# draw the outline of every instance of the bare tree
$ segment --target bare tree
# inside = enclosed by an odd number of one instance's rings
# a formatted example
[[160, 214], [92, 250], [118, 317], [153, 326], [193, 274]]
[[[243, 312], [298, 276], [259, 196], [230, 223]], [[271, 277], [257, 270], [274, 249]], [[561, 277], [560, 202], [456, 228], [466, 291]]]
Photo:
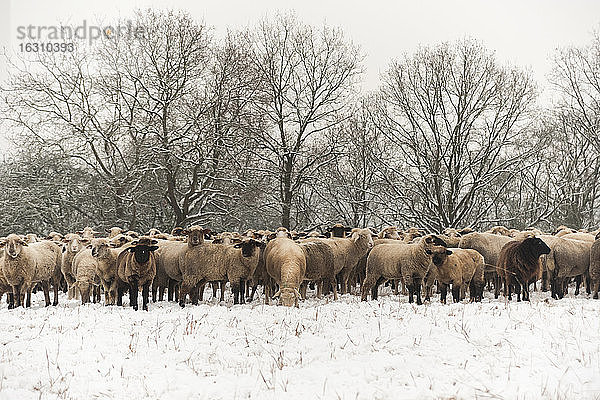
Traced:
[[528, 113], [535, 98], [535, 87], [529, 75], [517, 69], [500, 67], [492, 53], [473, 40], [465, 40], [452, 44], [446, 43], [433, 47], [422, 47], [414, 54], [392, 64], [383, 78], [378, 126], [398, 153], [397, 159], [384, 175], [394, 198], [409, 210], [402, 219], [433, 229], [476, 223], [485, 217], [513, 176], [513, 170], [525, 154], [514, 151], [521, 135], [528, 122]]
[[361, 71], [361, 59], [358, 48], [346, 40], [340, 30], [327, 27], [316, 29], [301, 23], [293, 16], [288, 15], [262, 21], [256, 29], [247, 35], [252, 64], [260, 83], [255, 104], [257, 112], [266, 119], [267, 125], [255, 136], [259, 149], [256, 153], [263, 163], [265, 172], [278, 187], [277, 195], [274, 199], [274, 207], [280, 208], [282, 226], [290, 228], [292, 205], [307, 176], [332, 160], [335, 155], [335, 149], [318, 145], [322, 133], [338, 124], [345, 109], [354, 84]]

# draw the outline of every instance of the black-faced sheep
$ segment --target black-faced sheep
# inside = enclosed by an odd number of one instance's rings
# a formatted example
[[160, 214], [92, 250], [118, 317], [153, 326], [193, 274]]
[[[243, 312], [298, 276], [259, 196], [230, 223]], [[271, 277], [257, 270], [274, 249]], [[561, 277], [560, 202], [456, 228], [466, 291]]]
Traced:
[[139, 288], [142, 287], [143, 306], [143, 310], [148, 310], [149, 294], [149, 290], [156, 273], [156, 259], [154, 253], [158, 248], [156, 239], [143, 237], [133, 242], [123, 251], [119, 254], [117, 263], [119, 279], [129, 285], [129, 289], [130, 303], [134, 310], [138, 310], [138, 296]]
[[344, 226], [343, 224], [338, 223], [328, 228], [327, 231], [330, 235], [331, 238], [342, 238], [346, 237], [346, 233], [351, 232], [352, 228]]
[[[294, 306], [298, 307], [300, 295], [299, 288], [304, 279], [306, 268], [306, 260], [304, 252], [299, 244], [288, 238], [276, 238], [268, 243], [265, 250], [265, 261], [267, 272], [275, 281], [279, 286], [279, 290], [275, 295], [275, 297], [279, 296], [282, 305], [291, 307]], [[266, 293], [266, 304], [269, 299], [269, 294]]]
[[421, 296], [421, 287], [424, 278], [431, 266], [434, 251], [445, 251], [446, 247], [445, 242], [435, 235], [426, 235], [414, 243], [385, 243], [376, 245], [371, 251], [367, 259], [366, 276], [361, 289], [361, 299], [366, 302], [370, 290], [372, 299], [376, 299], [378, 286], [386, 280], [394, 280], [401, 279], [406, 283], [409, 293], [409, 302], [413, 303], [415, 294], [417, 303], [422, 305]]
[[7, 282], [12, 288], [16, 306], [22, 305], [22, 296], [27, 294], [27, 307], [30, 307], [30, 292], [34, 283], [40, 282], [44, 293], [46, 306], [50, 305], [49, 287], [51, 283], [54, 288], [54, 305], [58, 305], [58, 287], [60, 283], [60, 268], [61, 252], [60, 247], [50, 241], [44, 241], [28, 244], [19, 235], [11, 234], [2, 242], [5, 250], [4, 261], [1, 268]]
[[511, 290], [514, 285], [517, 296], [517, 301], [521, 301], [521, 286], [523, 289], [523, 300], [529, 301], [529, 284], [540, 279], [542, 275], [542, 268], [540, 260], [541, 255], [550, 253], [550, 249], [544, 241], [537, 237], [529, 237], [524, 240], [512, 240], [503, 246], [498, 259], [497, 272], [501, 279], [504, 286], [504, 295], [508, 300], [512, 300]]

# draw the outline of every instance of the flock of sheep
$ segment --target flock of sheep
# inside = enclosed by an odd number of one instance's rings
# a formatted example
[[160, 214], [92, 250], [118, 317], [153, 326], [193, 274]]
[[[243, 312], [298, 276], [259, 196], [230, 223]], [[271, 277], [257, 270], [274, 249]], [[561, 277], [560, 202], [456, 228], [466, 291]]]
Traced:
[[211, 283], [214, 298], [220, 292], [220, 300], [224, 301], [224, 292], [229, 281], [235, 305], [254, 298], [258, 286], [262, 285], [266, 304], [275, 297], [284, 306], [298, 306], [300, 300], [306, 298], [308, 285], [316, 289], [318, 297], [331, 294], [336, 301], [339, 293], [360, 293], [362, 300], [377, 299], [380, 284], [390, 284], [395, 291], [408, 294], [410, 303], [422, 304], [422, 293], [430, 301], [436, 287], [441, 302], [445, 303], [449, 288], [454, 302], [464, 300], [468, 289], [470, 301], [481, 301], [485, 286], [498, 297], [501, 291], [509, 301], [514, 291], [518, 300], [529, 300], [529, 286], [541, 282], [541, 290], [551, 290], [553, 298], [562, 298], [570, 281], [575, 278], [577, 296], [581, 282], [585, 283], [586, 290], [597, 298], [600, 279], [600, 241], [598, 232], [578, 231], [562, 226], [550, 235], [535, 229], [517, 231], [498, 226], [484, 232], [449, 228], [438, 234], [426, 233], [423, 229], [388, 227], [378, 232], [371, 229], [349, 228], [337, 223], [324, 234], [320, 232], [297, 232], [278, 227], [277, 231], [249, 230], [242, 234], [227, 232], [217, 234], [201, 227], [175, 228], [169, 235], [152, 229], [144, 235], [114, 227], [106, 230], [106, 237], [88, 227], [76, 233], [60, 234], [54, 231], [41, 241], [35, 234], [23, 235], [11, 234], [0, 240], [0, 298], [6, 292], [9, 308], [31, 305], [31, 291], [43, 290], [46, 306], [50, 305], [50, 289], [53, 289], [53, 305], [57, 305], [59, 289], [68, 292], [70, 298], [81, 298], [82, 303], [100, 302], [103, 292], [105, 305], [123, 305], [122, 297], [128, 291], [131, 306], [138, 310], [138, 292], [142, 291], [142, 309], [147, 310], [151, 291], [152, 301], [164, 301], [165, 290], [169, 301], [177, 301], [183, 308], [188, 298], [194, 304], [203, 299], [205, 285]]

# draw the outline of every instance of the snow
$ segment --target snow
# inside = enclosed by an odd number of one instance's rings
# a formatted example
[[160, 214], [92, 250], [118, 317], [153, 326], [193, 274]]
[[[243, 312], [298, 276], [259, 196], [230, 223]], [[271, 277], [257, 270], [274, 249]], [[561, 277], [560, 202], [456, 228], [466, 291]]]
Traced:
[[128, 308], [87, 305], [61, 297], [59, 307], [43, 307], [43, 294], [35, 294], [32, 309], [8, 310], [4, 301], [0, 308], [0, 399], [78, 399], [83, 398], [114, 399], [247, 399], [370, 399], [485, 398], [530, 399], [598, 398], [600, 391], [600, 302], [580, 295], [552, 301], [548, 293], [532, 293], [532, 303], [520, 303], [495, 300], [487, 293], [483, 303], [440, 304], [437, 295], [432, 303], [421, 306], [408, 304], [406, 296], [395, 296], [386, 292], [378, 301], [360, 302], [358, 296], [344, 295], [339, 300], [310, 298], [297, 309], [264, 305], [260, 299], [245, 305], [232, 305], [230, 294], [222, 305], [210, 300], [182, 309], [175, 303], [162, 302], [151, 304], [149, 313]]

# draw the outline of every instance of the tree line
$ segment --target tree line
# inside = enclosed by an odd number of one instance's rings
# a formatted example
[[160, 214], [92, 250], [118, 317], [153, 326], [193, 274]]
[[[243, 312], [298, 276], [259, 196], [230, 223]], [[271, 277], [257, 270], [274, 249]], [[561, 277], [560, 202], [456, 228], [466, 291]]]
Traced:
[[367, 94], [358, 90], [364, 69], [364, 54], [338, 27], [307, 25], [291, 13], [263, 19], [251, 27], [216, 37], [209, 26], [180, 11], [145, 10], [135, 13], [134, 25], [142, 27], [143, 35], [111, 37], [76, 46], [74, 52], [36, 53], [9, 57], [11, 77], [1, 84], [0, 125], [9, 134], [15, 148], [0, 164], [0, 233], [71, 231], [86, 225], [98, 227], [120, 226], [136, 230], [201, 224], [221, 231], [283, 226], [292, 229], [314, 229], [340, 221], [350, 226], [415, 225], [432, 230], [467, 226], [482, 228], [500, 223], [521, 229], [532, 225], [545, 229], [562, 223], [577, 227], [597, 227], [600, 138], [600, 35], [594, 34], [588, 44], [556, 50], [547, 84], [553, 100], [551, 106], [540, 107], [541, 89], [528, 70], [503, 63], [475, 38], [421, 47], [390, 62], [377, 89]]

